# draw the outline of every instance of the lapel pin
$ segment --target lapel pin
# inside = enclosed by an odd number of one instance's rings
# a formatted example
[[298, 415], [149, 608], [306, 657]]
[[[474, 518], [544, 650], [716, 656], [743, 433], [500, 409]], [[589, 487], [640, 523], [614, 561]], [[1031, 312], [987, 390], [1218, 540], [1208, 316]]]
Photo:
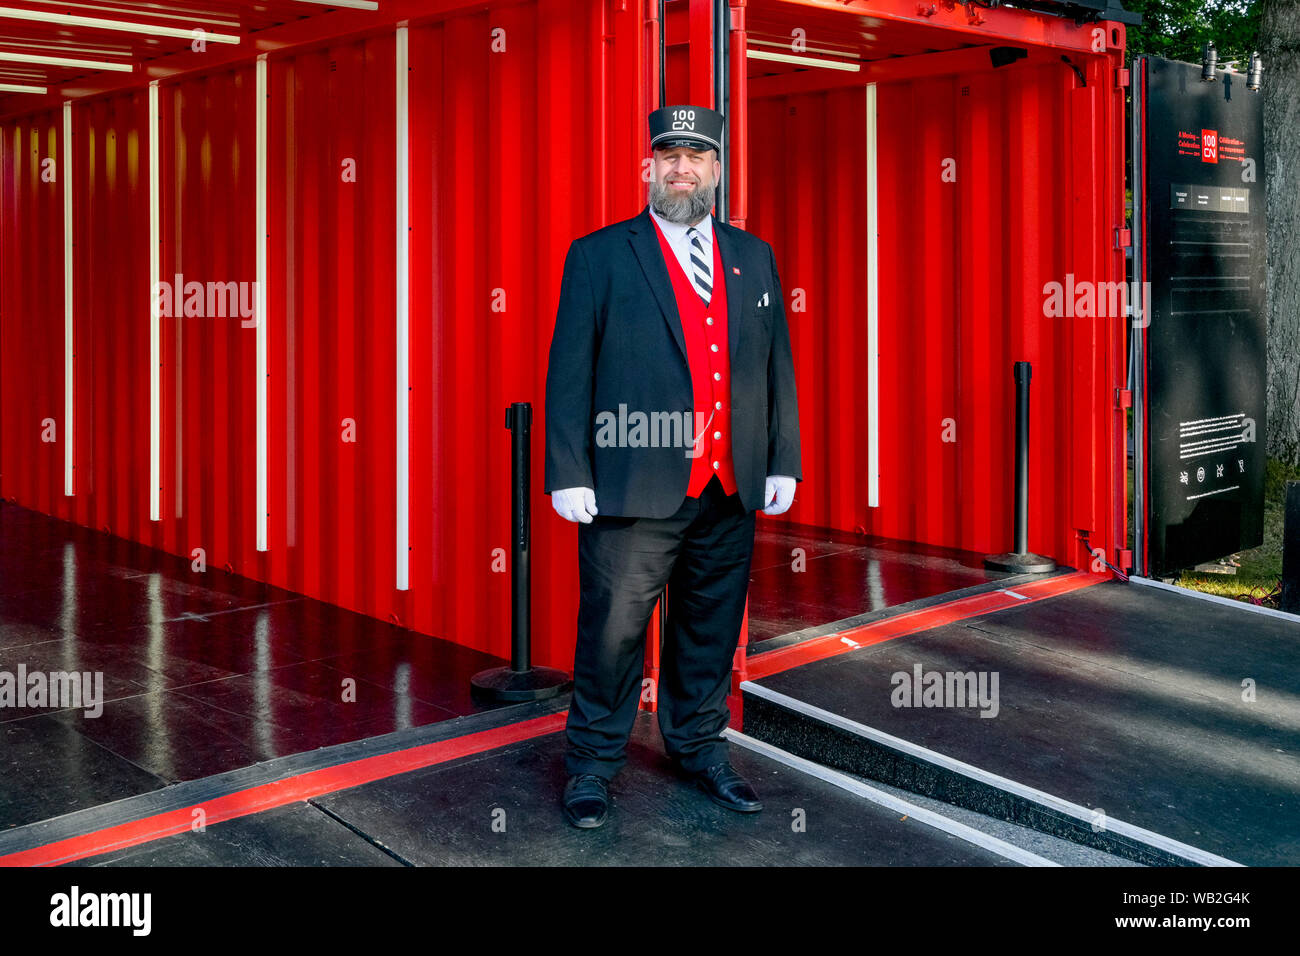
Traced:
[[740, 275], [741, 273], [739, 268], [733, 266], [732, 269], [733, 273], [737, 275]]

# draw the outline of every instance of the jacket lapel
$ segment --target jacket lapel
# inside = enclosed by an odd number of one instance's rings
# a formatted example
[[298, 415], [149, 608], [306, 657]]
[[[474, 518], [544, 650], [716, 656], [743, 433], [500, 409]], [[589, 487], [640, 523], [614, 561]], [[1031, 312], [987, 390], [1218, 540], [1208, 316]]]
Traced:
[[[684, 358], [688, 359], [680, 317], [671, 281], [659, 243], [657, 233], [646, 206], [629, 228], [629, 238], [652, 292]], [[727, 298], [729, 353], [731, 360], [736, 356], [743, 310], [742, 295], [742, 276], [732, 270], [741, 260], [727, 225], [722, 223], [715, 217], [712, 224], [714, 237], [722, 263]]]
[[[684, 358], [689, 362], [672, 283], [664, 259], [655, 227], [651, 220], [647, 205], [629, 228], [629, 239], [654, 296]], [[731, 302], [729, 289], [729, 308]]]
[[[713, 223], [713, 231], [718, 247], [726, 283], [728, 336], [729, 340], [729, 358], [735, 360], [743, 309], [742, 296], [742, 276], [733, 271], [734, 267], [738, 266], [740, 259], [727, 225], [714, 218]], [[715, 276], [714, 284], [715, 290], [717, 285]]]

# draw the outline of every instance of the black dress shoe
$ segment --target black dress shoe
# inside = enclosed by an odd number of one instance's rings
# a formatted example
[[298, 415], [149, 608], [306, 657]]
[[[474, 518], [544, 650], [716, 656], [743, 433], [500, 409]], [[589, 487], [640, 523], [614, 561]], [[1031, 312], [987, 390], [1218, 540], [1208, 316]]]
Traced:
[[600, 826], [606, 821], [608, 805], [608, 780], [595, 774], [579, 774], [570, 777], [566, 784], [563, 801], [565, 816], [568, 822], [574, 826], [582, 828], [595, 828]]
[[719, 805], [738, 812], [756, 812], [762, 810], [763, 806], [750, 784], [727, 762], [722, 762], [690, 775], [698, 787], [708, 794], [711, 800]]

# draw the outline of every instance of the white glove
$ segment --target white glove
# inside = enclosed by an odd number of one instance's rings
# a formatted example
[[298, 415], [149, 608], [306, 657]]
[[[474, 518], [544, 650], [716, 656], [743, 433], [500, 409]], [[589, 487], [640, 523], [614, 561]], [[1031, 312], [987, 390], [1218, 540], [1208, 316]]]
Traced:
[[792, 476], [775, 475], [766, 477], [764, 501], [767, 505], [761, 510], [768, 515], [777, 515], [783, 513], [791, 506], [795, 492], [796, 480]]
[[551, 495], [554, 509], [564, 520], [591, 523], [597, 511], [593, 489], [586, 487], [575, 487], [553, 491]]

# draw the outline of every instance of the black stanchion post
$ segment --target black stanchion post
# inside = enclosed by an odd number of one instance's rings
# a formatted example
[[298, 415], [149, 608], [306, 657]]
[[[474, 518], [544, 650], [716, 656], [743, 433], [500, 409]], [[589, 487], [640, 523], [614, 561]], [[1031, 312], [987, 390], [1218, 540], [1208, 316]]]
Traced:
[[530, 666], [531, 577], [529, 564], [531, 540], [530, 515], [530, 434], [532, 411], [530, 402], [515, 402], [506, 411], [505, 425], [512, 432], [512, 641], [510, 666], [488, 669], [475, 674], [470, 681], [473, 698], [486, 702], [518, 702], [552, 697], [572, 689], [569, 674], [559, 669]]
[[1029, 362], [1016, 361], [1012, 370], [1016, 386], [1016, 443], [1015, 452], [1014, 551], [986, 557], [983, 564], [989, 569], [1030, 573], [1050, 572], [1057, 569], [1055, 561], [1050, 558], [1027, 552], [1028, 526], [1029, 393], [1031, 377], [1031, 366]]

